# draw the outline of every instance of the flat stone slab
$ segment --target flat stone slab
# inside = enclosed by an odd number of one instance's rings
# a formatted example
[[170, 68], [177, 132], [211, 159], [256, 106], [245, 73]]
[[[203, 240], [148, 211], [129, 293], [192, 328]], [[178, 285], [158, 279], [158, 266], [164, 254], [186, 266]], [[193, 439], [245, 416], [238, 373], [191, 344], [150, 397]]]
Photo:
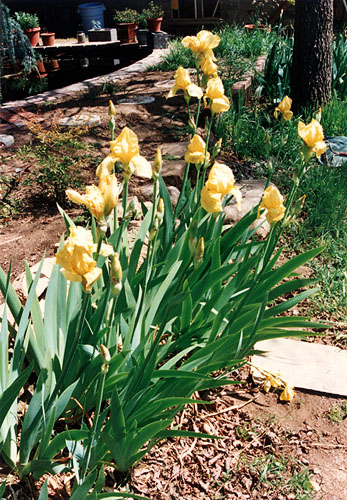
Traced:
[[[189, 144], [189, 141], [183, 141], [181, 142], [167, 143], [163, 143], [160, 147], [162, 154], [171, 156], [174, 158], [184, 158], [186, 152]], [[168, 161], [165, 158], [164, 161]]]
[[[347, 397], [347, 351], [336, 347], [296, 340], [285, 338], [281, 338], [259, 342], [254, 346], [258, 350], [266, 351], [265, 355], [254, 355], [251, 359], [252, 365], [273, 374], [277, 374], [287, 382], [295, 387], [329, 394], [343, 396]], [[252, 367], [253, 375], [256, 378], [261, 378], [259, 371]]]
[[0, 134], [0, 144], [2, 144], [7, 147], [9, 147], [13, 145], [14, 143], [14, 136], [5, 134]]
[[101, 124], [101, 119], [99, 115], [88, 113], [81, 113], [76, 115], [59, 119], [58, 122], [59, 126], [66, 127], [72, 127], [91, 126], [89, 127], [97, 126]]
[[147, 96], [140, 95], [136, 96], [133, 96], [120, 99], [117, 100], [117, 104], [126, 104], [124, 105], [133, 104], [138, 105], [151, 103], [155, 101], [155, 98], [151, 96]]

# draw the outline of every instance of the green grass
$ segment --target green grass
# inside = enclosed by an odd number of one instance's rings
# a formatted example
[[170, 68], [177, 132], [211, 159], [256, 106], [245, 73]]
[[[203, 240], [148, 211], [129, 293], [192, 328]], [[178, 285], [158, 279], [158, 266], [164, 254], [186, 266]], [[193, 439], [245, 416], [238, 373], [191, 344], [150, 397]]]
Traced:
[[[232, 23], [232, 25], [227, 25], [213, 31], [221, 37], [221, 43], [214, 51], [220, 71], [226, 87], [230, 86], [246, 71], [251, 70], [256, 59], [261, 55], [267, 53], [276, 36], [276, 32], [264, 33], [256, 29], [249, 33], [242, 27]], [[171, 41], [169, 46], [170, 50], [169, 54], [157, 65], [150, 68], [150, 70], [165, 71], [175, 71], [179, 65], [188, 68], [195, 68], [195, 60], [192, 51], [184, 47], [181, 42], [182, 38], [178, 38]]]
[[296, 500], [313, 500], [314, 494], [310, 479], [312, 475], [307, 468], [299, 460], [282, 456], [279, 457], [273, 454], [269, 453], [253, 458], [243, 455], [240, 460], [238, 466], [239, 470], [245, 467], [253, 482], [252, 491], [259, 491], [265, 486], [268, 493], [276, 492], [276, 495], [281, 494], [289, 495], [294, 493]]
[[336, 423], [341, 423], [347, 415], [347, 401], [345, 401], [338, 403], [334, 403], [334, 404], [331, 409], [328, 413], [328, 417], [331, 422]]

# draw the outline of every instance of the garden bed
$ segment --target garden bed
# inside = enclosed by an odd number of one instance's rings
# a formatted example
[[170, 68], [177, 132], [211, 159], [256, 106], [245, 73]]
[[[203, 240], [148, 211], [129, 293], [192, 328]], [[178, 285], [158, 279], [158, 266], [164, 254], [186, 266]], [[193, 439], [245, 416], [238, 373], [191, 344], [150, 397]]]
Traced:
[[[131, 491], [155, 500], [172, 500], [179, 497], [185, 500], [250, 499], [318, 499], [328, 495], [330, 500], [344, 499], [347, 474], [345, 457], [347, 444], [345, 439], [347, 422], [344, 403], [341, 399], [299, 391], [291, 405], [279, 401], [278, 394], [263, 394], [261, 387], [250, 381], [248, 369], [244, 368], [238, 377], [247, 383], [235, 388], [231, 386], [199, 394], [199, 398], [214, 402], [211, 406], [191, 405], [176, 417], [176, 422], [182, 429], [213, 433], [225, 437], [223, 441], [170, 439], [155, 447], [132, 472], [129, 483]], [[91, 93], [72, 98], [64, 97], [51, 104], [40, 106], [36, 111], [43, 120], [43, 129], [52, 131], [60, 119], [83, 112], [100, 116], [101, 126], [84, 130], [76, 139], [86, 148], [79, 150], [81, 178], [86, 184], [94, 177], [95, 165], [109, 153], [109, 137], [107, 107], [110, 97], [115, 103], [122, 98], [143, 95], [154, 97], [154, 101], [148, 104], [117, 104], [116, 136], [125, 125], [131, 126], [139, 138], [142, 154], [152, 160], [158, 147], [164, 143], [178, 144], [187, 140], [185, 107], [181, 95], [168, 101], [164, 98], [171, 85], [172, 73], [146, 73], [140, 83], [136, 77], [125, 80], [105, 93]], [[64, 224], [56, 209], [55, 200], [46, 197], [48, 186], [26, 183], [30, 174], [35, 175], [38, 165], [29, 154], [32, 140], [35, 149], [39, 146], [38, 129], [29, 124], [31, 130], [24, 126], [14, 132], [15, 146], [9, 150], [2, 150], [2, 175], [6, 182], [1, 185], [6, 194], [2, 207], [0, 235], [0, 265], [7, 271], [12, 258], [12, 279], [24, 271], [23, 259], [32, 264], [40, 260], [45, 250], [47, 256], [54, 256]], [[257, 169], [228, 152], [222, 160], [231, 165], [238, 179], [255, 175]], [[68, 498], [69, 478], [61, 476], [48, 479], [50, 498]], [[145, 181], [131, 180], [130, 195], [141, 197]], [[118, 477], [107, 470], [106, 482], [107, 488], [122, 487]], [[21, 498], [28, 495], [27, 485], [13, 481], [12, 488]], [[85, 213], [62, 202], [71, 217], [83, 217]], [[171, 175], [171, 186], [180, 188], [180, 176]], [[164, 164], [172, 159], [172, 154], [165, 154]], [[7, 468], [1, 463], [3, 476], [7, 475]], [[68, 170], [68, 174], [75, 178], [75, 170]], [[14, 493], [9, 490], [6, 498], [13, 498]]]

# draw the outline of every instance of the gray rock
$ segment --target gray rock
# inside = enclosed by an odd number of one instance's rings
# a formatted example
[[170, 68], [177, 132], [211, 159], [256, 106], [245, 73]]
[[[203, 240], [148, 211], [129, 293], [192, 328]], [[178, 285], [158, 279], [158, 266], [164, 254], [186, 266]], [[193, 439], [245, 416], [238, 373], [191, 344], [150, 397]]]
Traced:
[[0, 144], [2, 144], [6, 147], [9, 147], [13, 145], [14, 143], [14, 136], [5, 134], [0, 134]]
[[173, 207], [176, 207], [180, 193], [180, 192], [177, 188], [173, 186], [170, 186], [167, 188], [169, 193], [170, 197]]
[[162, 165], [161, 174], [167, 185], [168, 184], [175, 184], [179, 183], [180, 185], [183, 180], [186, 166], [185, 160], [164, 161]]
[[184, 156], [187, 150], [189, 143], [189, 141], [182, 141], [184, 142], [166, 143], [162, 144], [161, 146], [161, 150], [163, 155], [168, 155], [172, 156], [176, 158], [184, 158]]
[[153, 184], [145, 184], [147, 185], [140, 186], [139, 189], [139, 197], [144, 201], [153, 201], [153, 193], [154, 187], [153, 189]]
[[[140, 191], [139, 195], [142, 200], [144, 201], [147, 206], [146, 201], [151, 203], [153, 200], [153, 184], [149, 184], [140, 187]], [[169, 193], [170, 197], [173, 207], [175, 207], [177, 203], [180, 192], [176, 187], [172, 186], [168, 186], [167, 189]]]

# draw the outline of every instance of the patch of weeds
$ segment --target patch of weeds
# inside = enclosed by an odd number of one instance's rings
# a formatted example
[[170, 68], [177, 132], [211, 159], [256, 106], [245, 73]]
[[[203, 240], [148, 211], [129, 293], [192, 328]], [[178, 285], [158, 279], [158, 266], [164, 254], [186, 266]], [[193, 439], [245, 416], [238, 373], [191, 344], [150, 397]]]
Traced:
[[100, 93], [102, 94], [106, 94], [111, 96], [114, 94], [121, 92], [124, 88], [121, 84], [117, 83], [106, 82], [102, 85]]
[[181, 37], [173, 40], [169, 43], [169, 47], [170, 51], [163, 59], [159, 64], [148, 69], [150, 71], [176, 71], [178, 66], [182, 66], [185, 68], [195, 68], [195, 59], [191, 50], [184, 47], [181, 42]]
[[327, 415], [330, 421], [336, 423], [341, 423], [347, 416], [347, 401], [345, 401], [338, 403], [334, 403], [334, 404], [330, 410]]
[[80, 159], [72, 158], [68, 155], [54, 155], [47, 145], [39, 145], [30, 153], [26, 152], [26, 156], [36, 160], [36, 167], [34, 172], [27, 177], [26, 184], [30, 185], [34, 183], [38, 184], [41, 188], [43, 193], [46, 198], [52, 198], [60, 204], [66, 199], [65, 190], [69, 187], [79, 187], [83, 184], [80, 178], [82, 163]]
[[249, 422], [247, 422], [242, 425], [236, 427], [236, 434], [238, 438], [239, 439], [245, 441], [250, 441], [254, 439], [259, 433], [259, 430], [258, 430], [256, 425], [253, 425]]
[[73, 129], [66, 131], [62, 131], [55, 126], [47, 130], [40, 126], [31, 124], [29, 128], [41, 144], [37, 145], [32, 143], [19, 149], [17, 155], [23, 160], [29, 161], [35, 164], [35, 170], [31, 172], [26, 180], [27, 184], [37, 183], [41, 188], [43, 195], [47, 198], [53, 199], [61, 204], [65, 199], [65, 190], [69, 187], [78, 187], [82, 185], [81, 176], [81, 170], [86, 161], [90, 160], [89, 147], [81, 142], [80, 137], [84, 129]]
[[9, 218], [19, 214], [21, 202], [10, 195], [12, 189], [16, 186], [17, 182], [16, 178], [7, 176], [0, 175], [0, 224], [6, 222]]
[[291, 493], [295, 495], [296, 500], [313, 500], [314, 494], [310, 479], [312, 475], [307, 468], [299, 460], [291, 458], [289, 459], [283, 456], [278, 457], [272, 453], [267, 455], [251, 458], [244, 455], [241, 457], [238, 466], [238, 471], [241, 471], [252, 478], [252, 485], [251, 490], [256, 491], [261, 490], [262, 486], [266, 486], [266, 492], [274, 492], [288, 495]]

